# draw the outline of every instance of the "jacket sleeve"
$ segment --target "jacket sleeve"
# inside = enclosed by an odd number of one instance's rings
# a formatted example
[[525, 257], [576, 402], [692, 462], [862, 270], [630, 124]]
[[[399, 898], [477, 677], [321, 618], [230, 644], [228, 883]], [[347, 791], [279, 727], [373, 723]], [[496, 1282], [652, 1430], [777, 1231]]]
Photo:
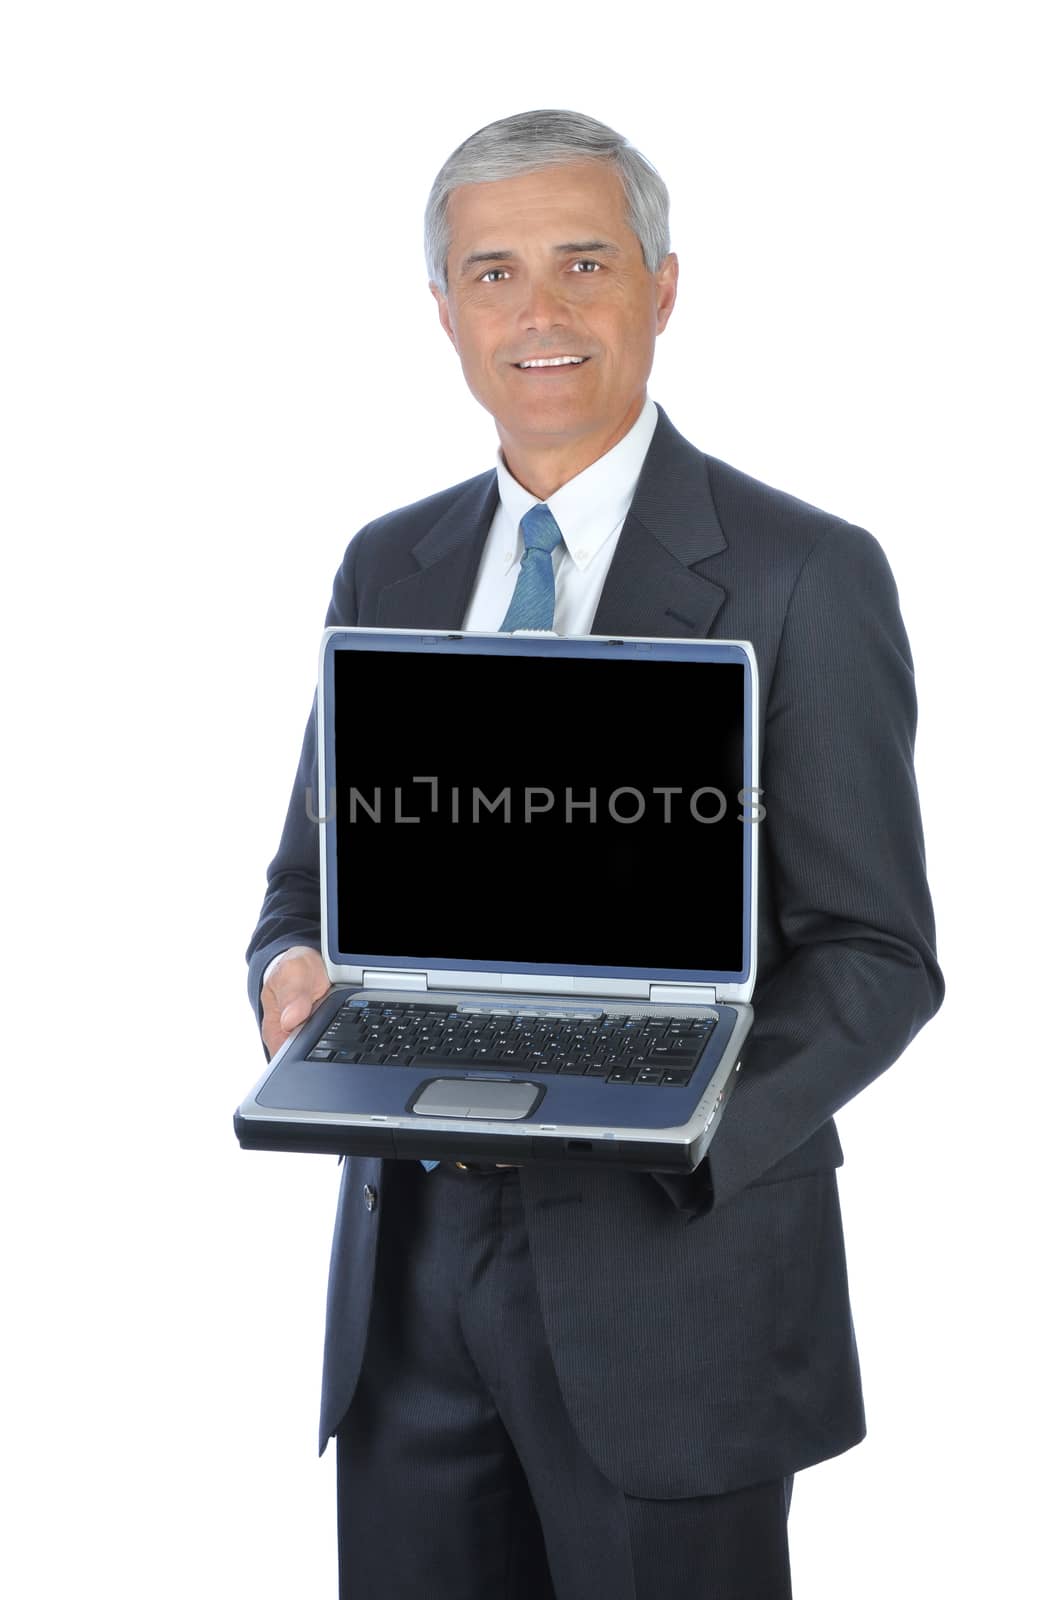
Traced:
[[834, 1113], [894, 1062], [941, 1003], [945, 985], [936, 959], [934, 917], [928, 886], [914, 763], [917, 706], [911, 655], [890, 567], [878, 542], [862, 529], [839, 523], [812, 546], [792, 592], [766, 708], [761, 770], [765, 815], [760, 824], [761, 870], [772, 871], [788, 956], [753, 994], [754, 1021], [738, 1081], [706, 1161], [713, 1205], [720, 1205], [798, 1150]]
[[[260, 998], [263, 972], [271, 960], [283, 950], [299, 943], [321, 949], [319, 845], [318, 826], [313, 817], [319, 815], [317, 773], [316, 696], [307, 725], [278, 851], [267, 869], [267, 889], [257, 924], [247, 950], [249, 998], [261, 1029], [262, 1015]], [[324, 626], [357, 625], [358, 616], [355, 562], [360, 535], [354, 536], [335, 579]]]

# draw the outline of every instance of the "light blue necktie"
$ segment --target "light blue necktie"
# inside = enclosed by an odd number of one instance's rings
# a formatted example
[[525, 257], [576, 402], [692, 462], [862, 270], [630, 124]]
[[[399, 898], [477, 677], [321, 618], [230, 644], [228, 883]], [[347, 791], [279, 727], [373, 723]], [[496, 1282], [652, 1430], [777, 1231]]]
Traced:
[[[552, 629], [554, 620], [555, 590], [552, 554], [562, 540], [562, 534], [546, 503], [540, 502], [533, 506], [520, 521], [525, 548], [515, 589], [508, 609], [498, 631], [508, 632], [518, 629]], [[439, 1161], [422, 1159], [422, 1164], [428, 1172], [438, 1166]]]
[[555, 591], [552, 553], [562, 541], [562, 534], [547, 504], [542, 501], [532, 507], [521, 520], [520, 526], [525, 548], [515, 589], [508, 610], [498, 630], [507, 632], [522, 629], [552, 629], [554, 619]]

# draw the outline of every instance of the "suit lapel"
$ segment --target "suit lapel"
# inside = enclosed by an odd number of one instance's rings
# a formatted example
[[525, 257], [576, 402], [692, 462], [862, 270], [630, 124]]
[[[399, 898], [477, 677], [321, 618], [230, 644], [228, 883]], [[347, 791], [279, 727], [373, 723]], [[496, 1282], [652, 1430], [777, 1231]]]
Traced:
[[471, 481], [448, 510], [410, 550], [420, 570], [383, 588], [378, 598], [375, 625], [437, 629], [461, 629], [486, 541], [498, 502], [497, 473], [492, 470]]
[[659, 418], [627, 518], [621, 532], [592, 626], [593, 633], [661, 637], [705, 637], [726, 596], [726, 591], [694, 568], [728, 546], [710, 495], [704, 455], [680, 435], [659, 406]]
[[[710, 494], [704, 456], [679, 434], [659, 406], [659, 416], [631, 507], [620, 534], [592, 626], [593, 633], [658, 637], [706, 637], [726, 595], [726, 591], [695, 568], [727, 547]], [[444, 515], [411, 549], [419, 570], [380, 591], [375, 625], [455, 629], [461, 628], [498, 500], [496, 473], [492, 470], [471, 481]]]

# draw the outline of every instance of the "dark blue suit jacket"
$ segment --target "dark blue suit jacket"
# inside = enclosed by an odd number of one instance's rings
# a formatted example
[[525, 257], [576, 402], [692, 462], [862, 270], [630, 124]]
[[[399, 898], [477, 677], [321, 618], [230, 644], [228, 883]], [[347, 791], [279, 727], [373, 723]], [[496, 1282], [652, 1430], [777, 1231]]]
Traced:
[[[689, 1177], [626, 1173], [578, 1163], [525, 1165], [520, 1175], [542, 1314], [563, 1397], [581, 1441], [604, 1474], [628, 1493], [650, 1498], [712, 1495], [788, 1474], [847, 1449], [865, 1434], [835, 1170], [844, 1159], [832, 1115], [898, 1057], [943, 998], [913, 765], [916, 700], [911, 658], [891, 573], [879, 544], [866, 532], [757, 482], [692, 447], [661, 413], [593, 622], [594, 633], [750, 639], [760, 671], [761, 827], [756, 1015], [737, 1086], [706, 1161]], [[336, 578], [327, 623], [460, 629], [498, 498], [494, 470], [367, 524], [352, 540]], [[371, 1301], [377, 1240], [386, 1192], [379, 1157], [345, 1160], [329, 1281], [320, 1449], [341, 1422], [358, 1379]], [[249, 994], [257, 1013], [263, 968], [289, 944], [320, 944], [317, 828], [303, 807], [317, 764], [311, 716], [282, 837], [249, 953]]]

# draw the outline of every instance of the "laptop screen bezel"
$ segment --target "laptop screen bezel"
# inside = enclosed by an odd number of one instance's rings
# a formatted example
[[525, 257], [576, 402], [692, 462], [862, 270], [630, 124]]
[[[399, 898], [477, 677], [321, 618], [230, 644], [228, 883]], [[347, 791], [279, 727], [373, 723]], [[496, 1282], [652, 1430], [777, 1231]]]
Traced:
[[[336, 627], [325, 630], [320, 648], [317, 714], [318, 754], [318, 793], [314, 804], [320, 833], [322, 949], [332, 981], [360, 983], [365, 969], [424, 972], [451, 985], [483, 987], [498, 979], [505, 988], [524, 978], [529, 988], [561, 981], [567, 992], [624, 992], [630, 985], [711, 985], [747, 999], [755, 976], [755, 923], [758, 827], [751, 819], [743, 829], [743, 965], [741, 970], [675, 968], [431, 959], [338, 949], [336, 806], [320, 804], [335, 793], [335, 661], [339, 651], [363, 650], [494, 655], [516, 651], [526, 656], [549, 654], [616, 659], [625, 656], [648, 660], [694, 660], [743, 665], [743, 794], [758, 790], [758, 689], [755, 654], [748, 641], [620, 636], [521, 636], [493, 632], [357, 627]], [[743, 807], [743, 818], [753, 811], [751, 800]]]

